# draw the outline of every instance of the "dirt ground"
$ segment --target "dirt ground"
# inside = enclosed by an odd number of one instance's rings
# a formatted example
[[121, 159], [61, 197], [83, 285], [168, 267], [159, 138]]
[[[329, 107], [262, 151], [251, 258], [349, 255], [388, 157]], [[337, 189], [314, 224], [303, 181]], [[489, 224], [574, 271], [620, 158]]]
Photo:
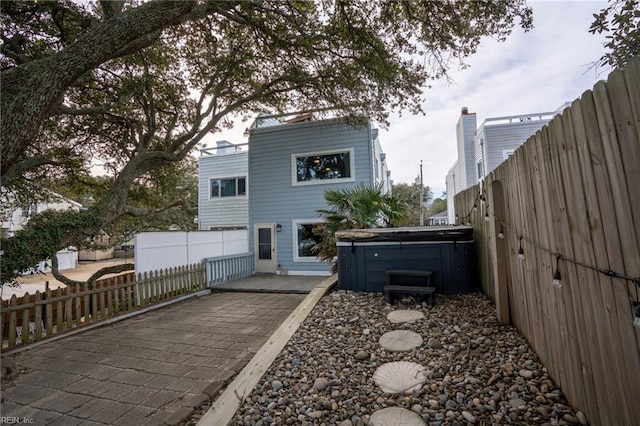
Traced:
[[[18, 297], [22, 296], [27, 292], [32, 295], [37, 291], [44, 291], [48, 281], [49, 288], [53, 289], [66, 286], [64, 284], [56, 280], [50, 272], [46, 273], [40, 273], [22, 277], [18, 279], [19, 286], [13, 286], [3, 285], [1, 290], [2, 300], [9, 300], [14, 293]], [[60, 271], [66, 276], [72, 279], [79, 280], [85, 280], [98, 270], [105, 267], [125, 263], [133, 263], [133, 257], [127, 258], [117, 258], [99, 261], [78, 261], [78, 268]], [[119, 274], [106, 274], [104, 278], [116, 275]]]

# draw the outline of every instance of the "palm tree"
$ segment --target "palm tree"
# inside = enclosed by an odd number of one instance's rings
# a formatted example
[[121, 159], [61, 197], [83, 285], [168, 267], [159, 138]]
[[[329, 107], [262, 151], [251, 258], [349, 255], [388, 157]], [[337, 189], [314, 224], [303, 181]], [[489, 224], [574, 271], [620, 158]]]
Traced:
[[[322, 241], [314, 246], [312, 250], [324, 261], [333, 262], [337, 254], [335, 235], [336, 231], [352, 229], [363, 229], [385, 227], [396, 227], [403, 221], [408, 211], [408, 206], [403, 202], [389, 194], [383, 193], [382, 183], [372, 188], [359, 183], [357, 186], [345, 189], [331, 189], [324, 192], [324, 198], [330, 208], [315, 211], [324, 218], [324, 222], [314, 227], [314, 232], [322, 236]], [[334, 263], [333, 267], [334, 273], [337, 267]]]

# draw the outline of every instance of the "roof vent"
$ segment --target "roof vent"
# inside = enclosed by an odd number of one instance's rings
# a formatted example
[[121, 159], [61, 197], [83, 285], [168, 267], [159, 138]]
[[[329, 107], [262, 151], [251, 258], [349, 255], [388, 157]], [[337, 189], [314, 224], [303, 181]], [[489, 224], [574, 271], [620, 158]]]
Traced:
[[462, 115], [468, 115], [468, 108], [466, 107], [462, 107], [461, 112]]

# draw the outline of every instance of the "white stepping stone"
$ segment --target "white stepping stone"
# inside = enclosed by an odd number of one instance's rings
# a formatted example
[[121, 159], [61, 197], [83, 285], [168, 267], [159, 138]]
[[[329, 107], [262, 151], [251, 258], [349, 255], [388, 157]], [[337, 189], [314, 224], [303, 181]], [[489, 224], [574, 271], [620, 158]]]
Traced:
[[425, 316], [422, 312], [413, 310], [394, 310], [387, 315], [388, 320], [393, 323], [399, 323], [414, 322], [425, 318]]
[[422, 345], [423, 341], [422, 337], [417, 333], [407, 330], [395, 330], [382, 335], [379, 340], [379, 344], [386, 349], [393, 352], [402, 352], [411, 350]]
[[383, 392], [392, 394], [403, 393], [410, 393], [421, 388], [427, 378], [424, 367], [418, 363], [403, 361], [398, 361], [384, 364], [377, 368], [373, 375], [373, 379], [376, 384]]
[[397, 407], [389, 407], [375, 412], [370, 416], [369, 424], [373, 426], [422, 426], [426, 425], [419, 415], [412, 411]]

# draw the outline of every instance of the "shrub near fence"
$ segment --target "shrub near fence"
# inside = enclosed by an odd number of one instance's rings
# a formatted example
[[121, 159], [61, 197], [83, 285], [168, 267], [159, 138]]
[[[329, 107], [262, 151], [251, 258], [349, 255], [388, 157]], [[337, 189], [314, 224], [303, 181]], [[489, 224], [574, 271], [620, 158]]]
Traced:
[[94, 288], [61, 288], [54, 290], [47, 289], [44, 293], [37, 292], [33, 295], [26, 294], [19, 299], [14, 295], [9, 301], [2, 301], [2, 324], [1, 330], [2, 352], [13, 348], [50, 337], [80, 327], [105, 321], [118, 316], [135, 311], [161, 301], [168, 300], [189, 293], [205, 289], [204, 267], [199, 264], [139, 274], [137, 278], [131, 273], [96, 281]]
[[[586, 413], [591, 425], [633, 425], [640, 418], [640, 333], [633, 325], [633, 306], [638, 290], [632, 279], [640, 275], [640, 58], [635, 58], [626, 69], [613, 71], [606, 82], [600, 82], [523, 144], [510, 158], [499, 166], [477, 186], [455, 195], [455, 209], [459, 220], [473, 224], [480, 273], [485, 292], [496, 301], [500, 321], [513, 323], [529, 342], [573, 406]], [[560, 283], [552, 284], [556, 267], [561, 274]], [[522, 246], [524, 256], [516, 256]]]

